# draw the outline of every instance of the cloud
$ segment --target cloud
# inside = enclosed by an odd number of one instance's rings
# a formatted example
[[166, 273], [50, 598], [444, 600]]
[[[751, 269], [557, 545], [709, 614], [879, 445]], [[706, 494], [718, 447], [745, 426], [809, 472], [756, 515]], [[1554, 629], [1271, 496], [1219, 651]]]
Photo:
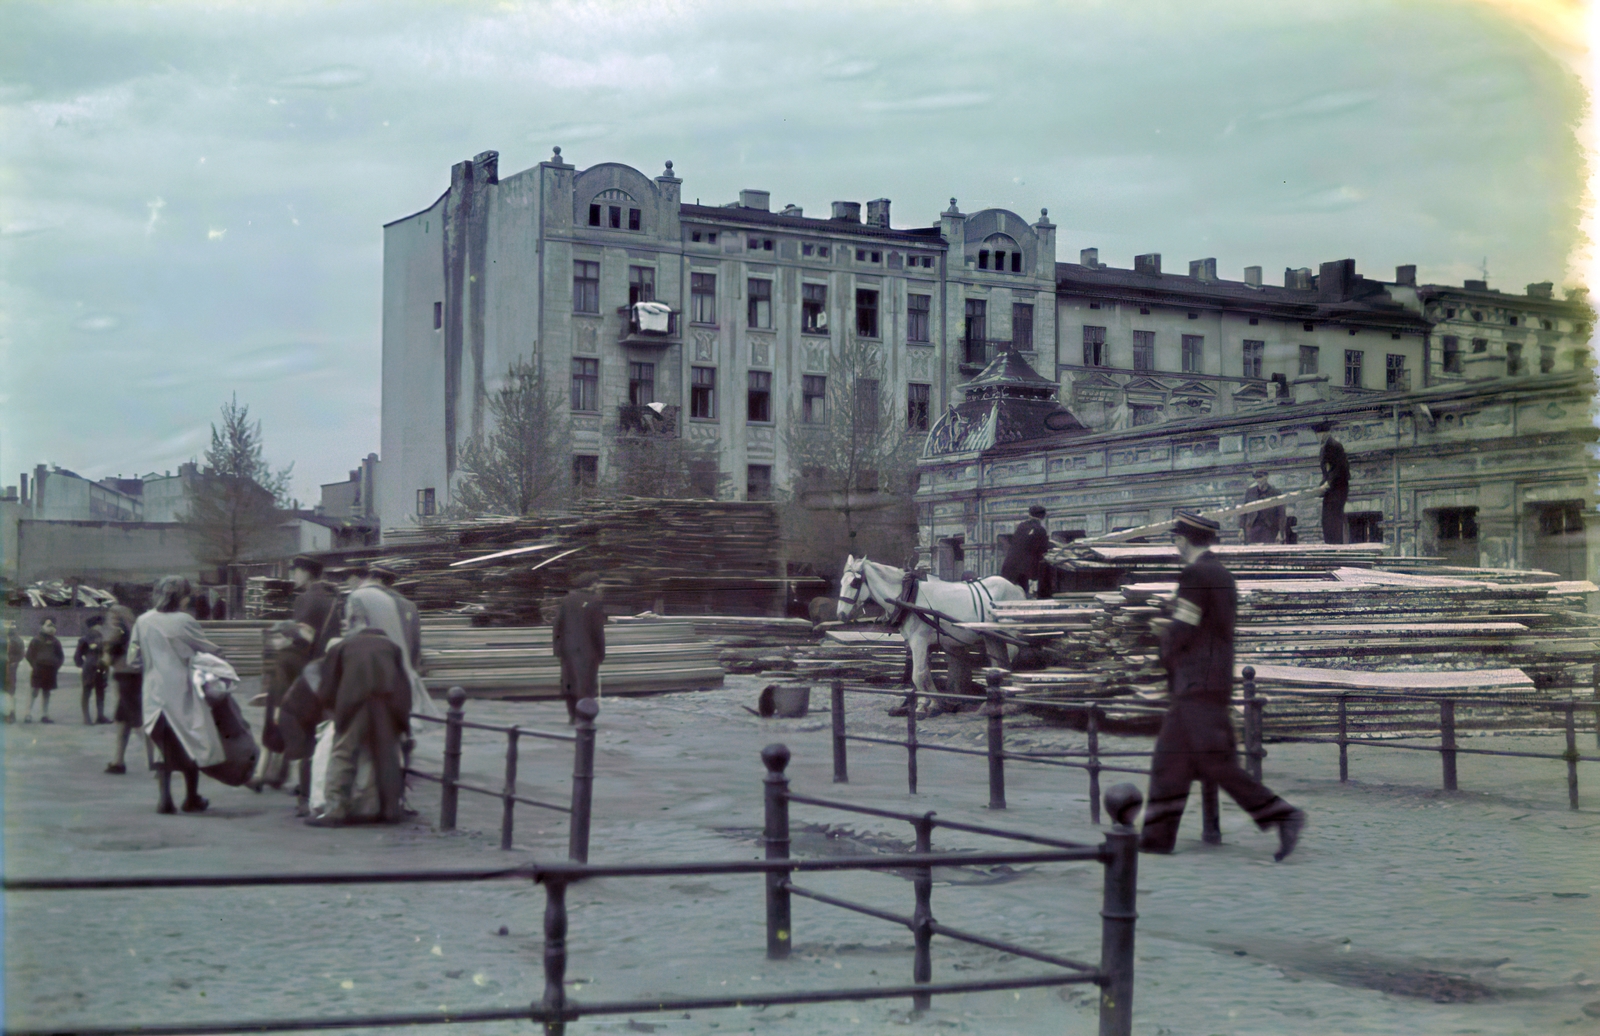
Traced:
[[1258, 115], [1257, 121], [1273, 121], [1287, 119], [1323, 118], [1355, 111], [1375, 103], [1379, 98], [1375, 91], [1348, 90], [1324, 93], [1303, 99], [1287, 106], [1269, 110]]
[[158, 197], [146, 203], [149, 211], [149, 219], [145, 226], [145, 232], [146, 236], [152, 235], [160, 218], [160, 213], [166, 204], [163, 198]]
[[113, 330], [120, 326], [120, 321], [114, 316], [101, 314], [82, 318], [74, 323], [74, 327], [81, 331], [95, 333]]
[[215, 241], [223, 239], [226, 233], [226, 228], [219, 228], [213, 227], [208, 230], [207, 237], [208, 240]]
[[955, 91], [899, 100], [885, 101], [863, 101], [860, 106], [863, 110], [873, 112], [894, 112], [935, 111], [980, 106], [994, 99], [991, 93], [980, 91]]
[[610, 54], [595, 61], [546, 53], [538, 56], [536, 63], [538, 76], [546, 85], [566, 89], [606, 87], [629, 87], [663, 91], [681, 78], [672, 60], [665, 55], [638, 55], [623, 53]]
[[834, 80], [849, 80], [863, 77], [877, 70], [879, 66], [879, 62], [863, 59], [847, 59], [835, 58], [825, 62], [820, 71], [823, 77]]
[[[351, 88], [365, 84], [369, 78], [368, 73], [356, 67], [347, 65], [338, 65], [298, 74], [278, 80], [275, 85], [280, 88], [291, 89], [313, 89], [326, 90]], [[270, 99], [268, 103], [278, 103]]]

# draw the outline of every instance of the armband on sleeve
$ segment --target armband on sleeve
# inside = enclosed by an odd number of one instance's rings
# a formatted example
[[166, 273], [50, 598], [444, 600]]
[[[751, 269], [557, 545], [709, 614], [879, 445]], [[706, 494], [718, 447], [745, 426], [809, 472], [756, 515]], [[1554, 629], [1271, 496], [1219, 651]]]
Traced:
[[1192, 626], [1198, 626], [1202, 616], [1202, 610], [1193, 602], [1183, 598], [1179, 598], [1173, 616], [1175, 621]]

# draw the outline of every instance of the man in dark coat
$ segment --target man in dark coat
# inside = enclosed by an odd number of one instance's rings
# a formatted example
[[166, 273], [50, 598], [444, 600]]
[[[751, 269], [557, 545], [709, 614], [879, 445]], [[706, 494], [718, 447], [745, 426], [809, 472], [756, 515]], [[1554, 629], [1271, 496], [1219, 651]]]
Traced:
[[602, 602], [603, 586], [599, 573], [587, 573], [574, 580], [572, 588], [559, 604], [552, 631], [553, 652], [561, 661], [561, 692], [567, 707], [570, 723], [575, 723], [577, 699], [599, 696], [598, 669], [605, 656], [605, 614]]
[[15, 718], [17, 673], [25, 655], [26, 647], [25, 643], [16, 631], [16, 622], [5, 622], [4, 689], [9, 700], [5, 719], [5, 723], [15, 723]]
[[33, 637], [28, 644], [25, 657], [31, 668], [30, 683], [30, 698], [24, 722], [32, 722], [32, 710], [34, 699], [43, 694], [40, 723], [53, 723], [48, 714], [50, 694], [57, 686], [57, 674], [65, 660], [64, 649], [55, 634], [56, 627], [53, 619], [46, 618], [42, 624], [40, 632]]
[[[302, 635], [310, 644], [310, 660], [321, 660], [326, 651], [327, 642], [336, 632], [333, 627], [337, 624], [338, 592], [333, 586], [321, 579], [324, 567], [320, 560], [300, 554], [291, 560], [290, 571], [297, 593], [292, 609], [292, 618], [301, 628]], [[309, 815], [309, 798], [311, 787], [311, 761], [308, 755], [289, 755], [302, 761], [298, 769], [297, 815]], [[315, 668], [307, 679], [307, 683], [315, 683], [311, 678], [320, 671]]]
[[[103, 616], [95, 615], [86, 619], [84, 632], [77, 641], [73, 660], [80, 670], [83, 720], [86, 725], [93, 723], [108, 724], [112, 721], [105, 716], [104, 705], [108, 681], [108, 672], [102, 657]], [[91, 719], [90, 706], [91, 696], [95, 701], [97, 719]]]
[[117, 727], [114, 759], [106, 767], [105, 772], [111, 774], [126, 774], [125, 755], [128, 742], [133, 730], [142, 729], [143, 719], [142, 690], [143, 672], [128, 660], [128, 653], [136, 617], [129, 606], [117, 603], [108, 610], [102, 638], [103, 660], [116, 686], [118, 697], [113, 713]]
[[[1245, 542], [1252, 544], [1278, 543], [1285, 516], [1285, 510], [1282, 506], [1253, 512], [1240, 516], [1241, 528], [1245, 535]], [[1253, 476], [1254, 481], [1247, 491], [1245, 500], [1246, 504], [1280, 495], [1280, 491], [1269, 482], [1267, 471], [1256, 471]]]
[[1344, 510], [1349, 493], [1350, 468], [1345, 449], [1333, 436], [1331, 424], [1324, 423], [1313, 428], [1321, 444], [1320, 463], [1323, 480], [1327, 487], [1322, 497], [1321, 518], [1324, 544], [1342, 544], [1347, 542], [1346, 523]]
[[[326, 809], [306, 822], [313, 826], [336, 826], [365, 820], [390, 823], [401, 821], [404, 777], [400, 745], [410, 719], [411, 688], [401, 648], [379, 629], [369, 627], [344, 638], [329, 650], [316, 697], [323, 711], [334, 720], [335, 741], [327, 775]], [[364, 757], [372, 760], [376, 802], [358, 801], [355, 796], [358, 769]]]
[[1049, 535], [1042, 521], [1047, 515], [1046, 508], [1036, 504], [1029, 507], [1029, 517], [1016, 526], [1000, 571], [1001, 576], [1022, 588], [1026, 594], [1029, 589], [1029, 580], [1038, 581], [1037, 597], [1044, 598], [1050, 596], [1048, 567], [1043, 560], [1050, 545]]
[[1169, 703], [1155, 746], [1140, 846], [1146, 852], [1171, 853], [1193, 780], [1212, 782], [1229, 794], [1262, 828], [1276, 824], [1281, 844], [1274, 858], [1280, 861], [1293, 851], [1306, 816], [1277, 796], [1238, 765], [1230, 709], [1234, 664], [1233, 644], [1237, 605], [1236, 581], [1207, 548], [1215, 542], [1220, 523], [1191, 511], [1180, 511], [1171, 533], [1185, 566], [1179, 581], [1173, 617], [1153, 621], [1161, 636], [1161, 660], [1168, 673]]

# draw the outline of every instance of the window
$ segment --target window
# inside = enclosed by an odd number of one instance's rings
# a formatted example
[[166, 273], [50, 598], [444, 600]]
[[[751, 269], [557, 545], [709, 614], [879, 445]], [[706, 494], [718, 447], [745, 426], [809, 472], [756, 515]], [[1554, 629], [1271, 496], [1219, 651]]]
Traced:
[[572, 486], [579, 496], [586, 496], [593, 492], [597, 484], [598, 478], [598, 457], [593, 455], [574, 455], [572, 463]]
[[718, 240], [718, 232], [707, 232], [707, 242], [710, 244], [716, 244]]
[[751, 423], [767, 423], [771, 421], [771, 397], [772, 373], [763, 371], [749, 371], [748, 376], [747, 407], [747, 421]]
[[1032, 304], [1015, 303], [1012, 309], [1012, 336], [1013, 350], [1032, 351], [1034, 347], [1033, 342], [1033, 324], [1034, 308]]
[[1264, 340], [1244, 340], [1242, 344], [1242, 375], [1247, 378], [1258, 379], [1263, 378], [1264, 346]]
[[610, 228], [617, 229], [621, 229], [621, 206], [613, 205], [608, 207], [608, 224]]
[[1508, 343], [1506, 345], [1506, 372], [1508, 376], [1519, 376], [1525, 373], [1522, 353], [1524, 348], [1521, 343]]
[[880, 383], [877, 379], [865, 378], [858, 378], [855, 385], [855, 410], [853, 416], [853, 422], [856, 429], [865, 434], [875, 433], [879, 428]]
[[629, 395], [628, 400], [630, 405], [641, 406], [655, 401], [655, 364], [651, 362], [629, 362]]
[[1568, 533], [1582, 533], [1584, 528], [1583, 521], [1583, 504], [1579, 501], [1564, 501], [1551, 504], [1536, 505], [1539, 536], [1556, 536]]
[[691, 233], [691, 240], [694, 242], [700, 242], [702, 239], [702, 232], [697, 230]]
[[1347, 543], [1383, 543], [1382, 512], [1371, 512], [1354, 512], [1346, 515], [1348, 534]]
[[824, 334], [828, 332], [827, 309], [827, 286], [822, 284], [808, 284], [802, 284], [802, 332]]
[[756, 501], [770, 500], [772, 496], [772, 470], [770, 465], [747, 465], [747, 481], [746, 496], [747, 500]]
[[1363, 373], [1364, 351], [1360, 350], [1344, 350], [1344, 383], [1345, 387], [1359, 388], [1363, 386]]
[[691, 273], [691, 323], [716, 324], [716, 275], [708, 273]]
[[1198, 373], [1202, 371], [1204, 337], [1199, 335], [1182, 335], [1182, 371], [1189, 373]]
[[803, 381], [801, 421], [808, 424], [820, 424], [826, 422], [826, 377], [819, 375], [804, 375]]
[[1475, 354], [1486, 353], [1488, 350], [1488, 340], [1485, 338], [1474, 338], [1472, 341], [1472, 352]]
[[815, 244], [807, 242], [801, 245], [802, 256], [807, 257], [813, 256], [815, 251]]
[[1540, 348], [1540, 373], [1550, 373], [1555, 370], [1556, 360], [1556, 351], [1554, 347], [1545, 346]]
[[879, 338], [878, 311], [878, 294], [877, 290], [856, 289], [856, 313], [857, 333], [863, 337], [872, 338]]
[[436, 515], [436, 496], [434, 488], [417, 489], [417, 515], [423, 517], [430, 517]]
[[1137, 330], [1133, 331], [1133, 369], [1141, 371], [1155, 370], [1155, 332]]
[[573, 358], [572, 365], [571, 410], [591, 412], [598, 410], [598, 360], [591, 358]]
[[1446, 308], [1445, 313], [1446, 319], [1454, 319], [1456, 315], [1456, 310], [1453, 308]]
[[443, 313], [443, 303], [437, 300], [433, 305], [433, 327], [436, 331], [442, 329]]
[[1299, 350], [1299, 376], [1312, 376], [1318, 374], [1319, 362], [1319, 348], [1315, 346], [1300, 345]]
[[1257, 326], [1259, 323], [1259, 318], [1255, 317], [1250, 317], [1248, 322], [1250, 326]]
[[994, 268], [997, 272], [1003, 272], [1005, 269], [1007, 252], [1000, 250], [993, 252]]
[[705, 419], [715, 419], [717, 415], [715, 403], [716, 369], [708, 367], [692, 367], [690, 401], [692, 418]]
[[1519, 322], [1519, 318], [1516, 316], [1508, 316], [1508, 322], [1509, 326], [1518, 326]]
[[1473, 321], [1480, 322], [1482, 321], [1482, 311], [1472, 311], [1471, 316]]
[[1011, 272], [1018, 273], [1022, 272], [1022, 256], [1020, 252], [1013, 252], [1011, 255]]
[[1453, 541], [1477, 540], [1478, 530], [1476, 522], [1477, 507], [1464, 508], [1447, 508], [1438, 510], [1435, 515], [1436, 525], [1436, 535], [1442, 547]]
[[930, 424], [931, 384], [909, 383], [908, 388], [907, 426], [910, 431], [928, 431]]
[[1546, 320], [1542, 320], [1541, 323], [1543, 330], [1549, 331], [1554, 329], [1554, 325], [1552, 321]]
[[908, 303], [907, 340], [911, 342], [930, 343], [930, 327], [931, 295], [908, 294]]
[[573, 311], [577, 313], [599, 313], [599, 262], [575, 261], [574, 266]]
[[1132, 424], [1136, 426], [1151, 425], [1157, 423], [1157, 408], [1150, 406], [1131, 406]]
[[1455, 336], [1442, 336], [1442, 355], [1443, 369], [1445, 373], [1457, 374], [1462, 373], [1462, 366], [1459, 337]]
[[601, 212], [602, 206], [597, 203], [590, 203], [589, 210], [588, 225], [597, 227], [601, 225]]
[[817, 249], [817, 253], [820, 258], [828, 258], [830, 255], [830, 246], [826, 245], [819, 245]]
[[654, 269], [650, 267], [629, 266], [629, 304], [654, 301]]
[[1105, 342], [1106, 328], [1086, 325], [1082, 328], [1083, 346], [1083, 365], [1088, 366], [1104, 366], [1106, 362], [1105, 357]]
[[1395, 390], [1407, 388], [1407, 380], [1405, 366], [1405, 356], [1398, 354], [1386, 354], [1385, 379], [1385, 387], [1389, 390]]
[[986, 363], [986, 299], [966, 299], [965, 305], [964, 346], [965, 362], [980, 364]]
[[748, 296], [747, 305], [748, 327], [768, 329], [772, 328], [772, 281], [765, 279], [748, 279], [747, 284]]
[[635, 208], [628, 209], [628, 229], [632, 231], [637, 231], [641, 229], [641, 213], [639, 209]]

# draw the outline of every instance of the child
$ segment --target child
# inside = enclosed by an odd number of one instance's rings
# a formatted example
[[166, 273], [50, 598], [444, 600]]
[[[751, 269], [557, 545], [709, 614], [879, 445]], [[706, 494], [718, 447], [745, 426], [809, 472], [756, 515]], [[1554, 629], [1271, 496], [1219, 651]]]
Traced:
[[[105, 715], [104, 708], [105, 697], [108, 681], [108, 671], [103, 660], [103, 616], [95, 615], [86, 619], [84, 632], [77, 642], [74, 658], [75, 663], [80, 669], [82, 692], [82, 705], [83, 722], [87, 725], [93, 723], [107, 724], [111, 722]], [[90, 706], [90, 696], [94, 697], [98, 719], [91, 719]]]
[[34, 699], [42, 692], [43, 702], [40, 723], [54, 723], [48, 716], [49, 698], [51, 692], [56, 688], [57, 674], [65, 659], [63, 647], [55, 634], [56, 627], [53, 619], [46, 618], [42, 624], [39, 633], [29, 641], [26, 651], [26, 659], [31, 668], [30, 685], [30, 699], [23, 723], [32, 723], [32, 710]]
[[259, 793], [264, 785], [280, 789], [287, 778], [288, 763], [283, 754], [283, 742], [278, 727], [278, 711], [289, 688], [301, 674], [309, 661], [312, 644], [305, 627], [284, 619], [271, 628], [270, 643], [274, 657], [272, 665], [264, 675], [266, 696], [262, 743], [263, 750], [257, 770], [246, 786]]

